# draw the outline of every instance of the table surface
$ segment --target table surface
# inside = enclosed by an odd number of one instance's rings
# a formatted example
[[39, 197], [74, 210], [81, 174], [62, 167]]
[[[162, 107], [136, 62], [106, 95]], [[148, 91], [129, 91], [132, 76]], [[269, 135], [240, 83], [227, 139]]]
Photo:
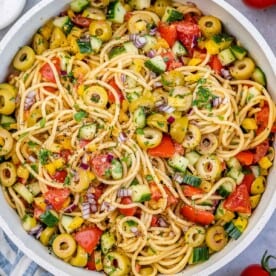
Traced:
[[[263, 254], [265, 250], [268, 250], [270, 254], [276, 255], [276, 212], [275, 212], [266, 226], [253, 243], [242, 253], [230, 263], [212, 275], [215, 276], [237, 276], [242, 270], [246, 265], [253, 263], [259, 263]], [[275, 32], [276, 20], [276, 6], [268, 9], [260, 10], [255, 10], [247, 7], [243, 4], [241, 0], [226, 0], [247, 17], [257, 28], [263, 35], [272, 49], [276, 55], [276, 35], [272, 32]], [[28, 0], [25, 9], [25, 11], [32, 7], [32, 6], [41, 0]], [[0, 40], [8, 29], [8, 28], [0, 31]]]

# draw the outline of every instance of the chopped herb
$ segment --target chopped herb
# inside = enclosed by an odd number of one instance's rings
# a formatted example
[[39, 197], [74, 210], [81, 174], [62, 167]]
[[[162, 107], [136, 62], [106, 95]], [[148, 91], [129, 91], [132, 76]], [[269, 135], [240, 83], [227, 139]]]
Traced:
[[143, 135], [144, 133], [143, 129], [139, 128], [136, 130], [136, 134]]
[[230, 35], [223, 33], [219, 33], [221, 34], [217, 34], [212, 37], [212, 40], [218, 44], [219, 43], [226, 42], [224, 41], [229, 41], [233, 40], [233, 37], [229, 36]]
[[139, 225], [134, 221], [132, 220], [128, 220], [125, 222], [129, 227], [133, 227]]
[[153, 179], [152, 175], [146, 175], [146, 177], [145, 177], [147, 181], [152, 181]]
[[30, 132], [26, 132], [24, 133], [23, 133], [19, 136], [19, 140], [25, 138], [29, 133]]
[[40, 123], [40, 127], [42, 128], [45, 127], [46, 123], [46, 118], [45, 117], [41, 119], [39, 123]]
[[134, 186], [139, 184], [139, 182], [136, 178], [131, 182], [130, 186]]
[[196, 94], [196, 98], [193, 102], [193, 106], [197, 106], [199, 108], [205, 108], [209, 110], [211, 110], [212, 106], [211, 102], [215, 97], [208, 88], [201, 86], [200, 85], [197, 89]]
[[80, 111], [74, 114], [74, 119], [78, 122], [79, 122], [88, 115], [87, 114], [85, 111]]
[[64, 181], [64, 185], [67, 186], [69, 186], [71, 183], [71, 176], [69, 175], [67, 175]]
[[38, 145], [38, 144], [32, 141], [29, 141], [28, 144], [28, 146], [32, 148]]
[[26, 82], [27, 78], [28, 80], [29, 74], [25, 74], [23, 78], [23, 81]]
[[224, 116], [220, 115], [218, 115], [218, 119], [223, 120], [224, 120]]
[[44, 165], [47, 163], [48, 159], [51, 154], [51, 152], [49, 150], [45, 149], [41, 149], [39, 152], [38, 157], [41, 164]]

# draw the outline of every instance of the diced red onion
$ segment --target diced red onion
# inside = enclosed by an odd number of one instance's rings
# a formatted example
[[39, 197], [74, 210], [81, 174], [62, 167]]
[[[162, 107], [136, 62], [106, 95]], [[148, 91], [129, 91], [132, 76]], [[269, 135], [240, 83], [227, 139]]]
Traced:
[[168, 225], [166, 221], [165, 221], [163, 217], [161, 217], [158, 219], [158, 223], [160, 227], [168, 227]]
[[148, 57], [152, 58], [156, 55], [156, 51], [154, 50], [150, 50], [147, 54]]
[[186, 4], [192, 7], [196, 7], [196, 4], [190, 1], [187, 1]]
[[155, 87], [153, 88], [159, 88], [163, 86], [161, 82], [154, 82], [153, 86]]
[[157, 31], [157, 27], [153, 27], [155, 28], [150, 29], [149, 34], [150, 35], [155, 35]]
[[168, 123], [171, 124], [175, 121], [175, 118], [172, 116], [170, 116], [167, 120]]
[[[114, 158], [115, 157], [111, 154], [107, 154], [106, 159], [107, 162], [111, 163]], [[105, 160], [104, 159], [104, 161], [105, 161]]]
[[225, 97], [222, 101], [222, 104], [227, 104], [229, 101], [229, 99]]
[[194, 112], [193, 108], [190, 108], [187, 113], [188, 115], [192, 115]]
[[103, 202], [101, 206], [100, 211], [112, 211], [116, 208], [113, 206], [111, 206], [109, 202]]
[[131, 196], [132, 192], [131, 190], [126, 188], [122, 188], [121, 190], [120, 188], [117, 194], [118, 197], [126, 197]]
[[28, 234], [31, 234], [29, 235], [36, 237], [34, 238], [39, 239], [40, 236], [43, 230], [43, 226], [39, 224], [33, 228], [29, 231], [28, 230]]
[[90, 215], [90, 204], [88, 202], [84, 202], [83, 204], [82, 202], [82, 216], [84, 219], [88, 219]]
[[34, 91], [30, 91], [27, 95], [25, 99], [24, 106], [24, 110], [28, 110], [35, 102], [35, 98], [36, 92]]
[[79, 175], [76, 171], [73, 178], [73, 180], [76, 182], [78, 182], [80, 179]]
[[98, 210], [97, 205], [95, 204], [91, 204], [90, 207], [90, 209], [92, 213], [96, 213]]
[[125, 74], [121, 74], [120, 79], [121, 77], [121, 82], [124, 83], [126, 82], [126, 75]]
[[70, 213], [74, 211], [76, 209], [77, 205], [73, 203], [67, 207], [62, 211], [65, 213]]
[[132, 34], [129, 36], [130, 40], [132, 40], [133, 43], [136, 48], [141, 48], [145, 45], [147, 41], [145, 37], [137, 35], [138, 34]]
[[220, 97], [215, 97], [212, 101], [212, 105], [213, 107], [217, 107], [221, 104], [222, 100]]
[[133, 41], [137, 38], [138, 35], [136, 34], [130, 34], [129, 37], [130, 40]]
[[61, 70], [61, 76], [67, 76], [67, 71]]
[[162, 105], [158, 107], [158, 110], [162, 112], [168, 113], [169, 114], [175, 111], [175, 108], [168, 105]]
[[89, 204], [96, 204], [96, 201], [94, 195], [90, 193], [87, 193], [87, 196], [86, 194]]
[[34, 158], [31, 154], [29, 157], [30, 158], [28, 158], [30, 162], [34, 163], [38, 160], [35, 158]]
[[181, 183], [183, 182], [183, 176], [179, 173], [175, 173], [173, 177], [173, 178], [176, 182]]
[[133, 234], [137, 235], [138, 233], [138, 228], [136, 227], [131, 227], [130, 230]]
[[157, 74], [151, 71], [150, 74], [151, 79], [155, 79], [157, 76]]
[[121, 132], [118, 137], [118, 139], [120, 143], [124, 143], [127, 139], [127, 137], [125, 133], [123, 132]]
[[232, 77], [229, 70], [222, 68], [221, 71], [222, 76], [226, 79], [229, 80], [232, 78]]
[[89, 166], [88, 164], [82, 163], [81, 162], [80, 167], [84, 170], [88, 170]]
[[191, 48], [195, 48], [198, 44], [198, 37], [197, 36], [193, 36], [191, 47]]
[[53, 206], [49, 203], [47, 203], [46, 208], [46, 212], [48, 210], [52, 210], [53, 208]]

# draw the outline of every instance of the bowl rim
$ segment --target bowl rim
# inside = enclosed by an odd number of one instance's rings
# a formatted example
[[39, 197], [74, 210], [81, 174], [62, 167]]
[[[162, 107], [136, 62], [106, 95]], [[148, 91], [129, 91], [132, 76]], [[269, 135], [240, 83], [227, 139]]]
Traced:
[[[207, 272], [205, 268], [202, 272], [200, 272], [193, 275], [209, 275], [229, 263], [246, 249], [263, 229], [274, 212], [276, 207], [271, 204], [276, 201], [276, 190], [275, 190], [270, 200], [270, 204], [269, 208], [266, 208], [264, 212], [255, 225], [247, 234], [247, 238], [245, 239], [235, 247], [235, 251], [229, 252], [220, 259], [209, 266]], [[210, 0], [233, 16], [237, 21], [243, 25], [247, 32], [254, 33], [254, 37], [258, 44], [262, 46], [263, 52], [264, 54], [270, 62], [272, 71], [276, 79], [276, 66], [271, 65], [276, 63], [276, 57], [268, 44], [262, 35], [252, 23], [243, 14], [230, 4], [223, 0]], [[53, 273], [55, 275], [60, 275], [71, 276], [69, 274], [51, 264], [52, 263], [38, 255], [34, 255], [33, 251], [17, 236], [13, 233], [11, 225], [3, 219], [0, 212], [0, 226], [9, 238], [14, 242], [16, 246], [32, 260], [49, 272]], [[38, 12], [56, 0], [41, 0], [20, 17], [4, 36], [0, 42], [0, 54], [8, 45], [8, 44], [20, 29], [22, 25]], [[177, 0], [175, 1], [182, 2], [181, 0]], [[71, 1], [67, 0], [68, 4]]]

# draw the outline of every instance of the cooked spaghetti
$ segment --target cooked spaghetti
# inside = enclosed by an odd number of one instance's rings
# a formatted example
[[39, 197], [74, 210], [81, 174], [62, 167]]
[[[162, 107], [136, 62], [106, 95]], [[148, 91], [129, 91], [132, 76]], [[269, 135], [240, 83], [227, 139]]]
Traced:
[[210, 254], [222, 250], [230, 239], [237, 239], [245, 229], [249, 218], [258, 204], [265, 189], [266, 177], [274, 159], [274, 151], [271, 145], [275, 130], [275, 106], [267, 90], [264, 72], [255, 63], [241, 43], [224, 31], [221, 21], [213, 16], [206, 16], [193, 4], [171, 3], [167, 0], [157, 0], [152, 4], [146, 0], [132, 0], [128, 3], [102, 1], [75, 0], [65, 12], [45, 23], [34, 36], [32, 45], [22, 47], [13, 60], [15, 71], [10, 74], [8, 82], [0, 85], [1, 113], [0, 143], [0, 174], [3, 193], [9, 205], [16, 210], [26, 231], [52, 250], [55, 255], [72, 265], [104, 272], [108, 275], [172, 275], [181, 271], [189, 264], [195, 264], [208, 260]]

